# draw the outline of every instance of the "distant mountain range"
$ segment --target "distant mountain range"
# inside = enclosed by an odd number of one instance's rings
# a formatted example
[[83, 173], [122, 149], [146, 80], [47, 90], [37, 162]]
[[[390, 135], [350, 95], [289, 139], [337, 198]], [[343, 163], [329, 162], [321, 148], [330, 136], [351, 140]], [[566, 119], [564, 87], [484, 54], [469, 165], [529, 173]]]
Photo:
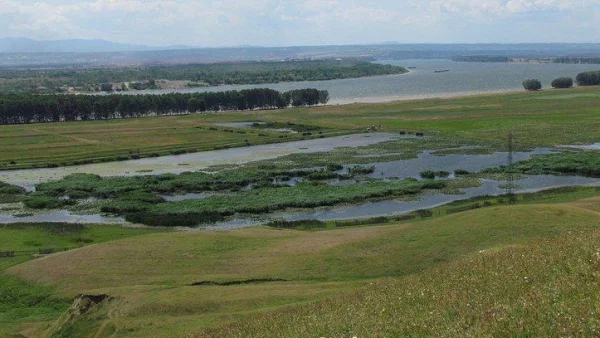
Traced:
[[272, 61], [350, 58], [368, 60], [443, 59], [466, 56], [523, 57], [600, 57], [600, 44], [588, 43], [568, 43], [478, 44], [405, 44], [394, 42], [369, 45], [341, 45], [269, 47], [251, 46], [239, 46], [212, 48], [201, 48], [189, 46], [169, 46], [157, 47], [119, 43], [102, 40], [86, 40], [82, 39], [64, 40], [36, 40], [24, 38], [0, 38], [0, 67], [62, 67], [75, 66], [82, 67], [154, 65], [254, 61]]
[[36, 40], [25, 38], [0, 38], [0, 53], [86, 53], [109, 52], [153, 51], [158, 50], [166, 50], [189, 49], [194, 47], [186, 46], [179, 46], [153, 47], [142, 45], [123, 44], [99, 39], [93, 40], [80, 39], [60, 40]]

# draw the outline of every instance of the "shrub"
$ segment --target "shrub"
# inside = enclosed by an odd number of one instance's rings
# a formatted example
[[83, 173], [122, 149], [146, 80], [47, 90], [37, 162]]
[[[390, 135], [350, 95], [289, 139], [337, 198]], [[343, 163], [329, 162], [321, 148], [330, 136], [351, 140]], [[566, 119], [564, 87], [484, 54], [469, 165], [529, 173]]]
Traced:
[[306, 177], [310, 180], [324, 180], [338, 178], [339, 175], [335, 172], [322, 170], [323, 171], [316, 171], [311, 173]]
[[355, 166], [349, 169], [349, 173], [352, 175], [362, 175], [371, 174], [375, 171], [375, 167], [373, 166], [367, 167]]
[[437, 190], [442, 189], [446, 187], [446, 183], [442, 181], [433, 181], [429, 182], [425, 182], [422, 186], [423, 189], [428, 189]]
[[450, 176], [450, 173], [446, 171], [439, 171], [438, 173], [437, 171], [437, 176], [444, 178], [446, 178]]
[[450, 175], [450, 173], [446, 171], [437, 171], [427, 170], [420, 173], [420, 176], [425, 179], [435, 179], [436, 177], [445, 178], [449, 177]]
[[342, 170], [344, 167], [342, 165], [338, 164], [328, 164], [327, 166], [327, 170], [331, 171], [335, 171]]
[[551, 86], [554, 88], [569, 88], [573, 87], [573, 83], [574, 83], [573, 79], [570, 77], [561, 77], [552, 81]]
[[470, 172], [466, 170], [462, 169], [456, 169], [458, 170], [454, 170], [456, 171], [454, 172], [456, 176], [465, 176], [470, 174]]
[[56, 197], [37, 194], [33, 194], [24, 199], [23, 203], [28, 207], [34, 209], [56, 209], [61, 208], [68, 205], [72, 205], [76, 203], [74, 200], [62, 200]]
[[587, 71], [589, 72], [584, 72], [577, 75], [576, 80], [577, 84], [580, 86], [587, 86], [600, 85], [600, 71]]
[[21, 194], [25, 192], [25, 191], [22, 187], [11, 185], [6, 183], [0, 182], [0, 194]]
[[435, 177], [436, 176], [434, 171], [428, 170], [420, 173], [420, 176], [425, 179], [434, 179]]
[[307, 229], [320, 228], [327, 226], [325, 223], [319, 220], [316, 220], [302, 220], [294, 221], [278, 220], [274, 220], [266, 224], [267, 226], [277, 228], [284, 228], [288, 229], [303, 228]]
[[523, 84], [524, 89], [528, 90], [529, 91], [537, 91], [542, 89], [542, 85], [540, 81], [536, 79], [530, 79], [523, 81], [522, 86]]

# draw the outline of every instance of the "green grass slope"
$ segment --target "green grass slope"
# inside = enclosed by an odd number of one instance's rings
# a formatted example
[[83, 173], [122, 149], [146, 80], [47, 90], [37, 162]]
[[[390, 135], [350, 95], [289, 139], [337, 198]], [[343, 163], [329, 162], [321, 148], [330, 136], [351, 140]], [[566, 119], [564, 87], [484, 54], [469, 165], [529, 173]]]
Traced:
[[[457, 214], [427, 221], [394, 225], [311, 232], [254, 228], [229, 232], [193, 232], [154, 234], [100, 244], [46, 257], [15, 266], [7, 270], [7, 274], [38, 285], [51, 288], [64, 297], [72, 297], [79, 293], [108, 294], [116, 298], [99, 311], [64, 325], [55, 334], [70, 332], [74, 334], [93, 333], [99, 336], [178, 336], [194, 334], [241, 320], [251, 326], [226, 327], [227, 333], [254, 334], [273, 332], [273, 336], [299, 336], [284, 328], [284, 317], [272, 331], [259, 314], [283, 311], [288, 315], [304, 310], [290, 307], [345, 294], [373, 284], [398, 282], [405, 278], [416, 278], [421, 274], [478, 254], [482, 250], [496, 250], [503, 247], [527, 247], [528, 243], [560, 237], [565, 234], [595, 229], [600, 225], [600, 214], [595, 211], [567, 204], [494, 207]], [[245, 281], [253, 279], [283, 279], [279, 281], [223, 286], [216, 285], [190, 286], [194, 282], [209, 281], [220, 282]], [[455, 272], [456, 278], [464, 278], [463, 288], [469, 286], [470, 271], [464, 268]], [[350, 331], [332, 331], [331, 335], [347, 335]], [[397, 284], [400, 291], [410, 284]], [[347, 323], [340, 313], [339, 323]], [[507, 280], [507, 287], [515, 281]], [[502, 280], [502, 272], [496, 275]], [[361, 332], [362, 337], [371, 335]], [[440, 274], [438, 283], [444, 279]]]
[[160, 231], [156, 229], [128, 229], [112, 226], [88, 226], [64, 224], [19, 224], [15, 225], [0, 225], [0, 251], [16, 251], [17, 257], [0, 258], [0, 337], [9, 336], [18, 332], [33, 336], [38, 336], [43, 328], [63, 313], [70, 305], [72, 299], [55, 293], [52, 287], [45, 287], [35, 283], [27, 283], [16, 277], [7, 275], [2, 272], [10, 267], [33, 259], [33, 254], [22, 254], [18, 251], [36, 251], [42, 248], [54, 248], [59, 249], [80, 247], [112, 240], [152, 233]]
[[45, 257], [8, 269], [9, 273], [29, 281], [55, 286], [69, 296], [85, 290], [146, 284], [173, 285], [185, 285], [204, 280], [226, 281], [249, 279], [275, 278], [300, 281], [304, 280], [339, 281], [405, 275], [444, 261], [449, 261], [468, 253], [504, 244], [520, 243], [537, 238], [550, 238], [569, 230], [592, 228], [599, 225], [600, 216], [597, 212], [565, 205], [520, 205], [509, 207], [495, 207], [452, 215], [429, 221], [377, 227], [310, 232], [256, 228], [227, 232], [196, 232], [162, 233], [110, 242]]
[[357, 292], [305, 306], [300, 306], [253, 318], [249, 320], [199, 334], [197, 337], [583, 337], [599, 337], [600, 327], [600, 231], [574, 231], [552, 240], [541, 240], [525, 245], [509, 246], [473, 254], [454, 262], [406, 277], [375, 282]]

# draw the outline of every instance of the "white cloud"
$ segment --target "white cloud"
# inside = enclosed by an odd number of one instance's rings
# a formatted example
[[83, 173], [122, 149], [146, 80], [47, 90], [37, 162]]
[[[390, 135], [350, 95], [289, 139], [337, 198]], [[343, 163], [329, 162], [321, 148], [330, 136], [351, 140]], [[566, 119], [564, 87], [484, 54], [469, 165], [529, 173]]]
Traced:
[[[38, 38], [102, 38], [130, 43], [216, 45], [255, 44], [269, 45], [278, 44], [343, 43], [394, 40], [421, 42], [470, 41], [476, 36], [485, 36], [491, 41], [552, 40], [552, 29], [561, 30], [561, 36], [572, 36], [579, 39], [597, 40], [594, 29], [600, 29], [599, 16], [600, 0], [410, 0], [406, 1], [388, 0], [369, 1], [349, 0], [111, 0], [77, 1], [73, 0], [0, 0], [0, 34]], [[510, 36], [501, 29], [503, 25], [516, 26], [529, 23], [528, 18], [536, 18], [540, 29], [529, 33], [534, 35]], [[552, 28], [553, 22], [544, 22], [546, 13], [553, 13], [554, 17], [576, 23], [568, 26]]]

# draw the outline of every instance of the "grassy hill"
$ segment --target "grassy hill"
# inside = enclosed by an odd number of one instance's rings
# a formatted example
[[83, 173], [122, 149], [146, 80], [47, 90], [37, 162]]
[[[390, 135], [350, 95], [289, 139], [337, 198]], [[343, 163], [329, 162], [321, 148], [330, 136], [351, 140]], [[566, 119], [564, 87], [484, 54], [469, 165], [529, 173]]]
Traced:
[[[99, 336], [175, 336], [200, 334], [219, 336], [342, 336], [390, 336], [410, 332], [415, 336], [425, 336], [447, 327], [450, 336], [473, 326], [473, 333], [518, 332], [518, 321], [537, 323], [548, 318], [530, 315], [522, 300], [536, 296], [527, 302], [546, 301], [546, 310], [559, 319], [569, 301], [580, 301], [584, 295], [555, 288], [561, 298], [554, 304], [545, 291], [530, 295], [524, 277], [532, 278], [538, 285], [551, 288], [546, 275], [549, 271], [570, 289], [590, 286], [592, 275], [571, 274], [564, 264], [574, 264], [573, 268], [584, 269], [589, 260], [580, 253], [594, 246], [586, 239], [600, 237], [595, 231], [600, 224], [600, 213], [586, 207], [590, 201], [579, 201], [572, 204], [526, 205], [494, 207], [452, 215], [427, 221], [380, 226], [308, 232], [254, 228], [229, 232], [188, 232], [151, 234], [94, 245], [30, 261], [7, 269], [7, 275], [53, 290], [58, 296], [71, 298], [78, 294], [106, 294], [116, 298], [106, 302], [90, 313], [57, 322], [50, 332], [54, 334], [88, 335], [90, 331]], [[507, 327], [484, 325], [489, 316], [512, 318]], [[569, 321], [557, 323], [573, 331], [592, 319], [579, 312], [578, 327]], [[591, 310], [581, 301], [574, 311]], [[555, 245], [565, 247], [560, 253], [552, 251]], [[472, 297], [474, 304], [464, 303]], [[404, 319], [393, 325], [399, 316]]]
[[14, 251], [17, 256], [10, 258], [0, 258], [0, 337], [10, 336], [10, 333], [21, 332], [27, 336], [39, 337], [42, 329], [52, 322], [68, 309], [73, 299], [55, 293], [52, 287], [43, 287], [35, 283], [25, 283], [20, 279], [3, 274], [4, 270], [13, 266], [33, 259], [35, 252], [41, 249], [71, 249], [132, 236], [137, 236], [162, 231], [157, 229], [129, 229], [112, 226], [89, 226], [65, 224], [17, 224], [13, 225], [0, 225], [0, 251]]
[[597, 337], [600, 333], [600, 274], [599, 230], [589, 231], [575, 231], [552, 240], [540, 240], [524, 245], [505, 246], [468, 255], [463, 259], [410, 276], [374, 282], [357, 292], [309, 305], [282, 310], [218, 329], [201, 333], [198, 337], [436, 337]]

